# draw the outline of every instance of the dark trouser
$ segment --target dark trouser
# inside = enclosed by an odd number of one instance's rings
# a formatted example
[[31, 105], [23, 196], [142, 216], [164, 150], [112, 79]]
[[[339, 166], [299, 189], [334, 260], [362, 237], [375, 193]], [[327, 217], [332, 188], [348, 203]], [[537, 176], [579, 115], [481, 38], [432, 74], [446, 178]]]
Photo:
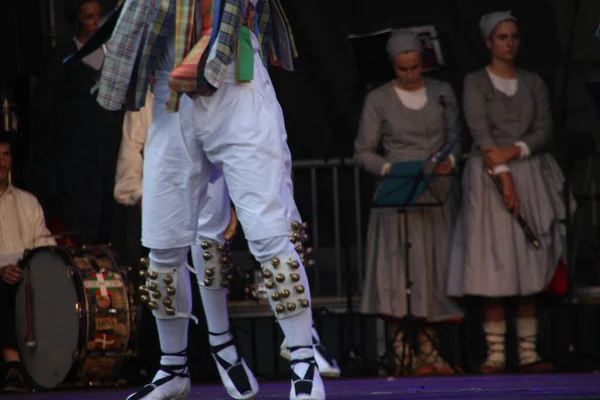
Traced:
[[15, 332], [15, 302], [17, 285], [8, 285], [5, 281], [0, 279], [0, 349], [11, 349], [18, 350], [17, 340]]

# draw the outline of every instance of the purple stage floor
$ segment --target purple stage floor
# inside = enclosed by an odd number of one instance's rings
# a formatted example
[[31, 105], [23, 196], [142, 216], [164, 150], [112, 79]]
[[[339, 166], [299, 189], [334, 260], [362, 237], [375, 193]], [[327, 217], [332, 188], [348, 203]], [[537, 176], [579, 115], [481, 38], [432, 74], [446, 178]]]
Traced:
[[[487, 377], [475, 376], [437, 378], [412, 378], [349, 380], [326, 380], [327, 400], [354, 400], [379, 398], [387, 400], [396, 399], [483, 399], [487, 400], [500, 399], [553, 399], [600, 399], [600, 375], [594, 374], [582, 375], [567, 374], [563, 375], [536, 375], [528, 376], [520, 375]], [[84, 399], [89, 400], [123, 400], [133, 391], [127, 388], [105, 389], [65, 390], [24, 395], [14, 395], [0, 394], [1, 399], [64, 400]], [[221, 386], [194, 386], [188, 400], [230, 400]], [[288, 399], [289, 382], [283, 383], [261, 383], [261, 391], [257, 399]]]

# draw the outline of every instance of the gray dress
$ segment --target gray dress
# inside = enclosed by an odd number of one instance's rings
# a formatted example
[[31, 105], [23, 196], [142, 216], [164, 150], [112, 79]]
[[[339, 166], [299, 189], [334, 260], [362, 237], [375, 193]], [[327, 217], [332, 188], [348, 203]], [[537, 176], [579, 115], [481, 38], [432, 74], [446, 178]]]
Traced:
[[[449, 269], [448, 294], [452, 296], [475, 295], [494, 297], [535, 294], [543, 290], [551, 280], [564, 248], [564, 229], [559, 222], [565, 215], [562, 192], [564, 178], [555, 160], [547, 151], [552, 139], [552, 121], [547, 88], [538, 75], [524, 70], [517, 71], [518, 89], [511, 97], [495, 89], [485, 69], [466, 76], [464, 87], [464, 110], [466, 119], [474, 140], [474, 154], [467, 162], [462, 180], [462, 203], [453, 238]], [[529, 148], [532, 155], [523, 159], [511, 161], [508, 165], [511, 171], [520, 205], [520, 212], [541, 241], [541, 249], [537, 250], [527, 241], [521, 229], [503, 204], [502, 197], [487, 175], [480, 149], [490, 146], [505, 147], [522, 140]]]
[[[425, 79], [427, 102], [423, 108], [415, 110], [405, 107], [395, 91], [393, 82], [387, 83], [368, 94], [362, 113], [358, 136], [355, 142], [355, 159], [375, 176], [381, 176], [383, 166], [389, 162], [425, 159], [435, 153], [447, 142], [463, 136], [459, 108], [450, 84], [432, 79]], [[462, 316], [462, 311], [445, 293], [447, 259], [446, 249], [451, 231], [452, 220], [451, 205], [449, 200], [443, 208], [423, 208], [410, 211], [408, 216], [410, 249], [410, 277], [413, 282], [412, 293], [412, 313], [434, 322]], [[381, 209], [374, 208], [371, 212], [367, 238], [366, 272], [361, 307], [363, 312], [382, 314], [400, 318], [406, 315], [404, 259], [403, 235], [398, 231], [403, 217], [394, 209]], [[439, 198], [451, 192], [452, 184], [451, 179], [439, 178], [433, 186]], [[461, 146], [459, 141], [452, 152], [457, 161], [460, 154]], [[432, 201], [434, 196], [425, 194], [421, 200]], [[376, 154], [380, 145], [384, 155]]]

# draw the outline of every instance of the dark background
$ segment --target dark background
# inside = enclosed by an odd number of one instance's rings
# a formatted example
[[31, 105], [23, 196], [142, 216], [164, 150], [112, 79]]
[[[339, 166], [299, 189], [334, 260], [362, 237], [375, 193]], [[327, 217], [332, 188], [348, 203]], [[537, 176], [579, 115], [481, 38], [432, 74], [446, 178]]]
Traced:
[[[300, 55], [293, 74], [273, 67], [271, 72], [286, 119], [290, 145], [294, 159], [322, 159], [332, 157], [351, 156], [357, 121], [367, 84], [379, 84], [392, 77], [392, 71], [385, 53], [385, 43], [389, 34], [350, 40], [349, 35], [364, 34], [382, 29], [432, 24], [436, 26], [447, 66], [434, 75], [451, 82], [460, 97], [462, 81], [464, 74], [487, 64], [488, 56], [477, 23], [481, 14], [492, 10], [511, 9], [521, 22], [522, 37], [521, 64], [540, 73], [552, 89], [554, 89], [556, 68], [564, 63], [564, 52], [560, 44], [554, 2], [545, 0], [506, 1], [444, 0], [413, 1], [391, 0], [356, 1], [350, 0], [306, 0], [302, 1], [282, 0], [292, 26]], [[48, 25], [48, 2], [3, 2], [0, 6], [0, 25], [1, 41], [0, 83], [13, 92], [20, 111], [21, 130], [25, 139], [28, 133], [28, 96], [43, 63], [44, 57], [52, 42]], [[55, 0], [56, 34], [58, 43], [72, 37], [71, 28], [64, 19], [61, 0]], [[105, 1], [109, 8], [115, 1]], [[594, 27], [590, 26], [590, 37], [594, 32]]]
[[[368, 89], [390, 79], [393, 74], [385, 53], [386, 34], [351, 39], [350, 35], [364, 35], [377, 30], [435, 24], [447, 66], [432, 76], [450, 81], [460, 98], [462, 81], [466, 73], [486, 65], [489, 57], [478, 28], [479, 17], [485, 12], [510, 9], [520, 22], [522, 36], [519, 64], [540, 73], [552, 92], [557, 150], [574, 148], [595, 151], [599, 129], [595, 104], [591, 103], [584, 84], [587, 79], [600, 77], [600, 42], [594, 36], [600, 17], [600, 1], [596, 0], [360, 0], [281, 0], [292, 26], [300, 55], [293, 73], [274, 68], [270, 71], [285, 115], [289, 142], [294, 160], [323, 160], [352, 157], [352, 147], [363, 99]], [[30, 99], [45, 56], [55, 40], [60, 43], [74, 35], [63, 14], [63, 0], [53, 0], [56, 19], [55, 37], [52, 37], [48, 23], [51, 0], [0, 1], [0, 97], [8, 97], [16, 106], [19, 118], [19, 145], [14, 174], [15, 184], [28, 189], [28, 164], [37, 156], [28, 139], [37, 131], [30, 121]], [[590, 258], [585, 264], [598, 276], [598, 229], [587, 222], [584, 214], [587, 252]], [[304, 189], [309, 182], [300, 177], [296, 183], [299, 208], [306, 219], [310, 219], [310, 199]], [[560, 313], [552, 319], [544, 317], [544, 328], [563, 338], [567, 320]], [[335, 321], [330, 324], [328, 337], [343, 336], [346, 323]], [[344, 224], [352, 217], [352, 204], [343, 201], [340, 208]], [[343, 245], [351, 245], [353, 226], [343, 225]], [[332, 245], [331, 227], [324, 226], [321, 238], [323, 246]], [[321, 181], [319, 188], [324, 197], [330, 196], [330, 181]], [[598, 332], [598, 322], [582, 326], [581, 333]], [[343, 340], [333, 349], [337, 357], [342, 357], [347, 345]], [[598, 308], [594, 308], [581, 322], [598, 320]], [[362, 203], [368, 207], [371, 190], [365, 183]], [[332, 205], [324, 202], [320, 207], [320, 214], [331, 215]], [[579, 190], [586, 191], [587, 180], [579, 179]], [[341, 173], [341, 192], [345, 186], [344, 180], [352, 177]], [[278, 360], [275, 347], [268, 358]], [[588, 203], [586, 213], [597, 207]], [[371, 332], [374, 326], [370, 324], [363, 331]], [[576, 179], [583, 175], [576, 172], [570, 175]], [[107, 0], [105, 4], [108, 8], [116, 2]], [[565, 348], [565, 340], [559, 340], [561, 349]], [[555, 345], [545, 345], [546, 351]]]

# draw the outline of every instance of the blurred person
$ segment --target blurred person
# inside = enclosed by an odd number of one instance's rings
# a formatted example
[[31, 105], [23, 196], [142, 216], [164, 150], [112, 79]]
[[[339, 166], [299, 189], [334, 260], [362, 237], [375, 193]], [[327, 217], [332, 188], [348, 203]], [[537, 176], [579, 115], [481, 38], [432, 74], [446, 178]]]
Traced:
[[62, 63], [63, 59], [83, 46], [97, 32], [104, 13], [99, 0], [66, 0], [64, 11], [67, 21], [75, 27], [75, 37], [50, 50], [34, 96], [33, 113], [41, 132], [32, 140], [37, 156], [38, 164], [33, 166], [36, 176], [33, 187], [45, 210], [51, 226], [62, 225], [65, 230], [78, 232], [73, 238], [79, 244], [102, 244], [111, 242], [111, 221], [116, 204], [112, 195], [114, 185], [116, 162], [120, 144], [123, 112], [105, 110], [96, 101], [98, 90], [97, 82], [105, 58], [103, 49], [98, 49], [80, 61], [67, 66]]
[[5, 133], [0, 133], [0, 308], [0, 351], [5, 362], [7, 372], [4, 378], [3, 390], [20, 392], [28, 390], [24, 380], [26, 375], [19, 355], [17, 338], [15, 332], [15, 304], [17, 285], [22, 280], [24, 273], [19, 264], [26, 250], [44, 246], [52, 246], [56, 244], [46, 226], [43, 211], [37, 199], [31, 194], [12, 185], [9, 180], [13, 162], [11, 137]]

